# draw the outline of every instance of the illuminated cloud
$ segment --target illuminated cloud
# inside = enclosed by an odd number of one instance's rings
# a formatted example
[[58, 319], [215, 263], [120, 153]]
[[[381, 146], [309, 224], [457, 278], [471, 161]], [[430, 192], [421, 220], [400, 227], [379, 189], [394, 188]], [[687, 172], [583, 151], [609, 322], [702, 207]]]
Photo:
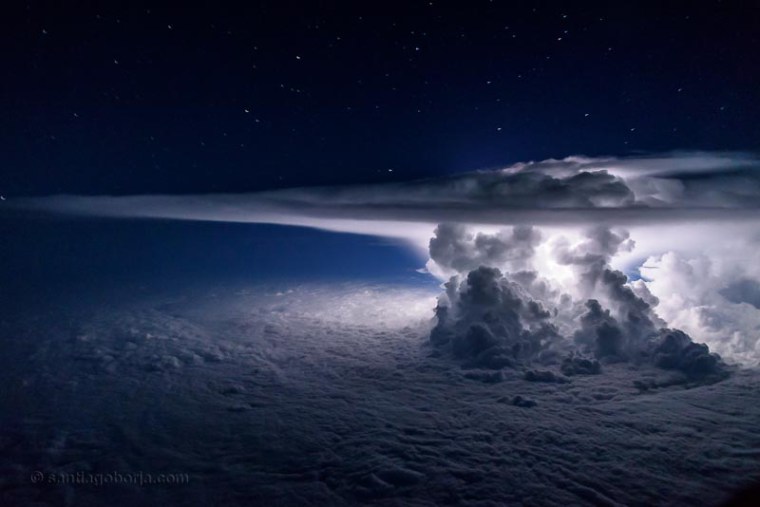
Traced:
[[[432, 261], [459, 271], [445, 285], [445, 293], [440, 297], [436, 310], [437, 323], [431, 334], [431, 342], [441, 350], [463, 361], [464, 366], [498, 369], [508, 366], [559, 365], [564, 374], [601, 372], [600, 363], [631, 362], [635, 364], [646, 363], [679, 372], [684, 382], [721, 379], [725, 374], [720, 358], [679, 330], [669, 329], [655, 311], [657, 300], [644, 286], [634, 290], [623, 273], [612, 268], [609, 262], [619, 250], [634, 247], [626, 232], [598, 226], [588, 230], [583, 240], [571, 245], [564, 237], [556, 238], [553, 249], [554, 263], [572, 266], [576, 273], [573, 284], [563, 287], [533, 269], [533, 258], [541, 236], [528, 228], [518, 227], [492, 235], [471, 233], [462, 227], [440, 226], [430, 243]], [[521, 262], [515, 263], [513, 257], [519, 257]]]

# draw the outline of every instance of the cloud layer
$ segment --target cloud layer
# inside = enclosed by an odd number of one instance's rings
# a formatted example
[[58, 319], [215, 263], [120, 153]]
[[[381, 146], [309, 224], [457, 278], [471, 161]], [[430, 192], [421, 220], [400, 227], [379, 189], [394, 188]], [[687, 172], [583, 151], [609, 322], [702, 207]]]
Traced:
[[[9, 200], [6, 206], [82, 214], [118, 217], [142, 217], [243, 222], [280, 223], [330, 228], [330, 220], [354, 221], [391, 221], [436, 223], [449, 222], [484, 224], [532, 224], [537, 225], [580, 224], [602, 221], [618, 225], [691, 220], [750, 220], [760, 218], [760, 160], [753, 155], [738, 153], [686, 153], [634, 158], [594, 158], [576, 157], [519, 164], [500, 170], [474, 172], [411, 182], [357, 186], [290, 189], [250, 194], [218, 194], [179, 196], [157, 195], [131, 196], [59, 196]], [[355, 232], [364, 233], [358, 225]]]
[[[52, 305], [44, 300], [29, 313], [4, 315], [0, 369], [8, 395], [0, 398], [4, 422], [2, 505], [143, 505], [148, 493], [164, 504], [209, 505], [224, 497], [226, 506], [248, 506], [254, 497], [264, 505], [456, 505], [482, 507], [486, 498], [494, 504], [587, 505], [717, 505], [757, 474], [760, 407], [760, 379], [755, 372], [739, 372], [723, 382], [693, 389], [659, 388], [653, 396], [641, 391], [662, 381], [668, 371], [644, 365], [635, 369], [624, 363], [603, 365], [601, 374], [593, 376], [595, 362], [577, 357], [562, 363], [563, 375], [543, 369], [466, 370], [423, 347], [433, 294], [408, 287], [355, 284], [285, 284], [184, 287], [164, 293], [137, 291], [127, 298], [121, 289], [94, 294], [63, 292]], [[190, 475], [189, 483], [166, 488], [131, 484], [41, 486], [28, 479], [35, 470], [58, 474], [95, 473], [180, 473]]]

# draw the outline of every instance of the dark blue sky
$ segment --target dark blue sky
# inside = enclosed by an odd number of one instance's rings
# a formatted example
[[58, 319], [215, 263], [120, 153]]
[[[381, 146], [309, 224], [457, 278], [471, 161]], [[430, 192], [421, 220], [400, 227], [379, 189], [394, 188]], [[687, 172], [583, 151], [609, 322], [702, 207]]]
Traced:
[[294, 283], [320, 281], [366, 281], [428, 286], [435, 287], [434, 278], [416, 272], [425, 262], [419, 256], [396, 242], [367, 236], [331, 233], [307, 228], [270, 225], [156, 220], [111, 220], [45, 217], [16, 220], [11, 216], [0, 217], [0, 264], [0, 287], [4, 288], [0, 301], [5, 305], [22, 296], [40, 297], [40, 292], [57, 293], [105, 287], [121, 287], [127, 289], [164, 287], [179, 283], [183, 286], [191, 283], [204, 284], [228, 281], [237, 283], [274, 281]]
[[279, 187], [407, 179], [571, 154], [614, 154], [681, 149], [720, 150], [757, 150], [760, 146], [760, 10], [754, 2], [531, 2], [479, 1], [457, 3], [429, 2], [251, 2], [245, 7], [192, 3], [165, 4], [136, 2], [73, 6], [67, 2], [13, 2], [3, 12], [0, 152], [2, 159], [0, 194], [241, 192]]

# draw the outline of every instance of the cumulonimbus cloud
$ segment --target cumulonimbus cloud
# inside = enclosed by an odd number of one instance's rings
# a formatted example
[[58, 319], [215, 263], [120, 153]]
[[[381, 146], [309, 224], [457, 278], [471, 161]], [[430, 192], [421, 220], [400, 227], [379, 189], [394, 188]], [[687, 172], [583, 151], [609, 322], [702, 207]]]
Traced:
[[[680, 334], [657, 334], [659, 326], [679, 327], [727, 358], [746, 364], [760, 363], [760, 311], [745, 289], [760, 282], [760, 207], [760, 159], [756, 154], [691, 152], [629, 157], [574, 157], [516, 164], [499, 170], [479, 171], [428, 179], [373, 185], [300, 188], [245, 194], [101, 196], [51, 196], [8, 199], [2, 203], [4, 208], [97, 216], [285, 224], [406, 239], [428, 255], [427, 269], [443, 281], [458, 276], [449, 310], [469, 316], [468, 296], [483, 287], [493, 287], [507, 301], [525, 301], [525, 306], [504, 304], [501, 327], [517, 329], [514, 322], [530, 322], [530, 332], [545, 342], [555, 334], [570, 337], [603, 355], [612, 350], [621, 357], [640, 350], [639, 336], [657, 336], [677, 348], [687, 343]], [[483, 327], [474, 327], [473, 341], [492, 339]], [[572, 295], [574, 305], [563, 310], [562, 292]], [[538, 280], [522, 280], [532, 268]], [[557, 315], [539, 319], [550, 307]], [[631, 282], [619, 270], [642, 279]], [[541, 282], [541, 277], [555, 281], [554, 287]], [[626, 319], [637, 314], [635, 325]]]

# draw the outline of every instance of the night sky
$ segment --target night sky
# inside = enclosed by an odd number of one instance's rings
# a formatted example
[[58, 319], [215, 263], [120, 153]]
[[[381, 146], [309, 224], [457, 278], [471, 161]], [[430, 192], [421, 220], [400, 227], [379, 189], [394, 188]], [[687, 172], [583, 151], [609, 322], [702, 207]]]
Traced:
[[600, 4], [477, 1], [472, 3], [406, 2], [397, 4], [358, 2], [250, 2], [247, 7], [196, 2], [170, 7], [153, 3], [83, 5], [12, 2], [3, 11], [0, 151], [2, 158], [0, 193], [6, 197], [60, 193], [99, 194], [241, 192], [286, 187], [405, 180], [576, 154], [619, 155], [677, 150], [755, 150], [760, 148], [760, 66], [758, 62], [760, 11], [754, 2], [608, 2]]

